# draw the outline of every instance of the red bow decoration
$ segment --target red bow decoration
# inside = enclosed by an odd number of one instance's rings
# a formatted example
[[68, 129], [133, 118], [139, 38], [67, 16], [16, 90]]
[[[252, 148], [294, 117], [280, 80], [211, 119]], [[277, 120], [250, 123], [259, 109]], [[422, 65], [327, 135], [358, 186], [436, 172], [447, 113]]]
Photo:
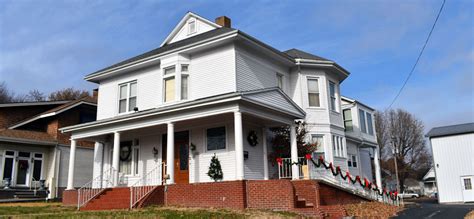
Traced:
[[308, 161], [309, 160], [312, 158], [311, 155], [312, 154], [306, 154], [305, 157]]
[[365, 187], [368, 188], [369, 188], [370, 184], [370, 183], [365, 177], [364, 179]]
[[325, 160], [324, 159], [323, 156], [319, 156], [319, 159], [321, 162]]
[[276, 159], [277, 163], [281, 166], [283, 162], [283, 159], [279, 157], [277, 158]]

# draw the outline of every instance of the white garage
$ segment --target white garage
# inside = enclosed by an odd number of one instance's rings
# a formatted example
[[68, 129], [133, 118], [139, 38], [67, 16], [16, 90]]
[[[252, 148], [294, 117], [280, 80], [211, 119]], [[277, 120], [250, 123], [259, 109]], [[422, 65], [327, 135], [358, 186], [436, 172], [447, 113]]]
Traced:
[[468, 202], [474, 202], [474, 123], [463, 124], [433, 128], [426, 135], [430, 140], [432, 151], [438, 189], [438, 199], [439, 203]]

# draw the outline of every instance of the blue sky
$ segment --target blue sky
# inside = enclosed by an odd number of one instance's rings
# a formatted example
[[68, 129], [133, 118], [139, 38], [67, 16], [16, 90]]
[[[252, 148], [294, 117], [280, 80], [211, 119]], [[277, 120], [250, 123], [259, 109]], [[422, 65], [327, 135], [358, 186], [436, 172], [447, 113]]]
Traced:
[[[419, 1], [410, 0], [392, 1], [371, 0], [351, 1], [347, 0], [315, 1], [222, 1], [218, 2], [204, 1], [74, 1], [0, 0], [0, 81], [6, 81], [9, 87], [17, 93], [25, 93], [35, 88], [45, 93], [71, 86], [83, 89], [92, 89], [97, 85], [83, 81], [83, 76], [114, 63], [157, 47], [188, 10], [211, 20], [224, 14], [232, 19], [232, 26], [245, 32], [280, 50], [298, 48], [334, 60], [351, 72], [351, 76], [342, 83], [342, 94], [359, 100], [382, 111], [389, 105], [408, 74], [424, 42], [441, 4], [441, 0]], [[435, 126], [474, 121], [474, 0], [448, 0], [430, 42], [412, 78], [394, 106], [408, 110], [424, 121], [427, 128]]]

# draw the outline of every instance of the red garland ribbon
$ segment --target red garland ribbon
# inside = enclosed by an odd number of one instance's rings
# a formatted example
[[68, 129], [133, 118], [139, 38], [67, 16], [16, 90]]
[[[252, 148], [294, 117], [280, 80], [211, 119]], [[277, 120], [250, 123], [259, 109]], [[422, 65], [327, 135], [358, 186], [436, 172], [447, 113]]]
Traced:
[[309, 160], [312, 158], [311, 155], [312, 154], [306, 154], [305, 157], [308, 161]]
[[277, 158], [276, 159], [276, 160], [279, 166], [280, 165], [281, 166], [283, 162], [283, 159], [279, 157]]

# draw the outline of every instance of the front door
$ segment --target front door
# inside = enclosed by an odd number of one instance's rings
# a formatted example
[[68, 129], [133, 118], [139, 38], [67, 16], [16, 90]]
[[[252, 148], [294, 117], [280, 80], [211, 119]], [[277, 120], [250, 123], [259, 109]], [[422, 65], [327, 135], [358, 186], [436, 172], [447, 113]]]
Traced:
[[30, 159], [30, 152], [19, 152], [18, 155], [18, 160], [16, 168], [16, 186], [28, 186], [28, 181], [29, 183], [28, 177], [29, 179]]
[[463, 197], [463, 201], [466, 202], [473, 202], [474, 200], [474, 187], [473, 189], [474, 183], [474, 176], [462, 176], [461, 178]]
[[[174, 156], [175, 160], [173, 165], [174, 167], [174, 171], [175, 175], [174, 180], [176, 184], [182, 184], [189, 183], [189, 131], [184, 131], [182, 132], [177, 132], [174, 134], [175, 140], [174, 138], [175, 143], [174, 148]], [[163, 151], [163, 160], [168, 164], [166, 161], [167, 152], [167, 135], [165, 134], [162, 139]]]

